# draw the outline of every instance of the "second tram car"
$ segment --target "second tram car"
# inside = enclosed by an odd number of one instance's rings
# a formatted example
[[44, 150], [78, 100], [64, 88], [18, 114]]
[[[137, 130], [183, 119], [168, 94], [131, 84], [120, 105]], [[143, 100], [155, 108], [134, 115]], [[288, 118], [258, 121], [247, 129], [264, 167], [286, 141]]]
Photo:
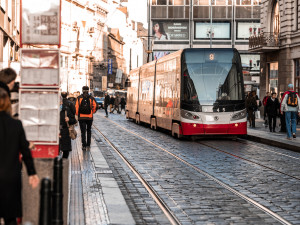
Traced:
[[239, 52], [235, 49], [213, 48], [208, 49], [183, 49], [146, 64], [131, 71], [129, 76], [130, 82], [130, 86], [127, 93], [127, 104], [126, 117], [134, 119], [138, 123], [142, 122], [150, 124], [151, 128], [155, 129], [159, 127], [172, 131], [172, 135], [178, 137], [196, 135], [245, 135], [247, 132], [247, 126], [242, 68]]

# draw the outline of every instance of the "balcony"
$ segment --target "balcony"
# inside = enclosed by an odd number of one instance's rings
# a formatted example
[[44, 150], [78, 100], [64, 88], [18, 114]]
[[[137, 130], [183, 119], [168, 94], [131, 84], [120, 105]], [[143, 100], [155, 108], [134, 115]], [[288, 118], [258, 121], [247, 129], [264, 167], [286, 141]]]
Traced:
[[262, 53], [265, 52], [271, 52], [279, 50], [280, 42], [280, 35], [275, 33], [262, 33], [259, 35], [257, 35], [249, 37], [249, 51], [252, 52]]

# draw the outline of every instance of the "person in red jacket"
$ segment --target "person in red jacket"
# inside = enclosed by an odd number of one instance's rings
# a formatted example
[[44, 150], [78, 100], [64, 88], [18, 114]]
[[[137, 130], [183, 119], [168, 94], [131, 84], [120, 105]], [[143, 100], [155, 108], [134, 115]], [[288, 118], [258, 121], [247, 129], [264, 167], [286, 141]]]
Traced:
[[266, 109], [268, 99], [270, 98], [270, 92], [266, 92], [266, 95], [263, 99], [264, 113], [264, 117], [265, 125], [267, 128], [268, 123], [267, 108]]
[[82, 146], [82, 150], [90, 150], [91, 136], [91, 128], [93, 121], [93, 114], [96, 112], [97, 108], [97, 104], [95, 100], [92, 96], [89, 95], [89, 87], [87, 86], [83, 86], [82, 91], [82, 95], [78, 96], [75, 107], [76, 109], [76, 114], [78, 117], [81, 133]]

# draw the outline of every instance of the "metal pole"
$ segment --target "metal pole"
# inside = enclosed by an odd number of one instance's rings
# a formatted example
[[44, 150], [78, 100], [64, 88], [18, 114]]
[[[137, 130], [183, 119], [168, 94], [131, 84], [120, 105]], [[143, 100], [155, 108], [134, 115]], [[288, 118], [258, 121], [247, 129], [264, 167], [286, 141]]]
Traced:
[[150, 0], [148, 0], [147, 5], [148, 3], [148, 46], [147, 50], [148, 48], [147, 55], [147, 64], [150, 60]]
[[52, 203], [52, 225], [62, 225], [63, 223], [63, 177], [62, 173], [63, 167], [62, 162], [62, 158], [63, 157], [59, 156], [54, 159], [53, 178], [53, 184]]
[[190, 30], [189, 32], [190, 36], [189, 34], [190, 46], [188, 47], [192, 48], [193, 46], [193, 35], [191, 34], [193, 34], [192, 30], [193, 32], [192, 25], [193, 25], [192, 20], [192, 10], [193, 2], [194, 1], [190, 0], [189, 13], [189, 30]]
[[210, 48], [212, 48], [212, 5], [214, 2], [214, 0], [211, 0], [210, 4], [211, 2], [210, 7], [210, 25], [211, 23], [210, 30]]
[[131, 66], [132, 54], [132, 49], [130, 47], [130, 53], [129, 66], [129, 71], [131, 71], [132, 65]]
[[50, 225], [51, 223], [51, 180], [47, 178], [43, 178], [41, 183], [40, 198], [40, 204], [39, 221], [39, 225]]

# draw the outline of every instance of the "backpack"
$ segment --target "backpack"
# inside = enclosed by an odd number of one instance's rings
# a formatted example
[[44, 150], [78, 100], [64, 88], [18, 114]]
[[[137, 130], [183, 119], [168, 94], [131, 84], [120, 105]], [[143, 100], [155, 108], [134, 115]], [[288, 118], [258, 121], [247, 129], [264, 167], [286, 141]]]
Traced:
[[90, 114], [91, 112], [90, 100], [89, 96], [87, 97], [83, 97], [79, 107], [79, 113], [82, 114]]
[[289, 92], [288, 95], [287, 101], [287, 105], [291, 107], [297, 107], [298, 105], [298, 100], [296, 92]]
[[263, 105], [266, 106], [267, 105], [267, 101], [269, 97], [270, 96], [265, 96], [263, 100]]

